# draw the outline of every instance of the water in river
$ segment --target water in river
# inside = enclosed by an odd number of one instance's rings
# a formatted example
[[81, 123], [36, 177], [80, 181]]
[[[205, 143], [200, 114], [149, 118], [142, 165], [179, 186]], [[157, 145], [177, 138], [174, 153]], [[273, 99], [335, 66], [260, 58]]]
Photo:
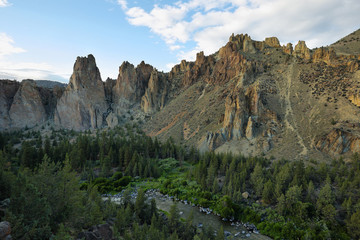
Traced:
[[[240, 223], [236, 224], [236, 222], [222, 221], [221, 217], [211, 213], [200, 212], [200, 208], [196, 206], [190, 204], [186, 204], [182, 201], [174, 201], [174, 198], [167, 196], [163, 195], [155, 190], [151, 190], [146, 193], [146, 195], [150, 201], [153, 197], [155, 199], [158, 208], [164, 211], [169, 212], [171, 206], [175, 203], [177, 204], [177, 207], [180, 213], [180, 217], [186, 219], [193, 211], [193, 223], [197, 228], [202, 226], [208, 228], [210, 227], [214, 230], [219, 230], [222, 225], [225, 232], [229, 235], [226, 239], [254, 239], [267, 240], [271, 238], [263, 235], [250, 232]], [[113, 201], [120, 201], [121, 198], [112, 198]], [[136, 192], [132, 197], [136, 198]]]

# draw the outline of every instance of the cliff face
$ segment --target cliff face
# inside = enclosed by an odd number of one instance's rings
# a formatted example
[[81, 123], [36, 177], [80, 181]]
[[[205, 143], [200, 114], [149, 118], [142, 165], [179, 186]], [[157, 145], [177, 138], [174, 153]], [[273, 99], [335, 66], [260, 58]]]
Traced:
[[[299, 41], [293, 49], [291, 42], [282, 47], [277, 37], [270, 37], [262, 41], [255, 41], [247, 34], [231, 35], [228, 43], [212, 55], [207, 56], [202, 52], [198, 53], [194, 62], [182, 61], [168, 73], [160, 72], [142, 61], [137, 67], [125, 61], [119, 68], [119, 74], [116, 80], [108, 79], [103, 83], [93, 55], [77, 58], [71, 78], [66, 90], [37, 87], [29, 80], [20, 84], [15, 82], [0, 82], [0, 125], [2, 129], [14, 127], [29, 127], [53, 118], [57, 126], [79, 130], [113, 127], [128, 121], [137, 121], [147, 134], [164, 139], [171, 137], [178, 142], [196, 146], [202, 150], [231, 151], [249, 155], [263, 154], [270, 156], [296, 159], [317, 158], [321, 159], [340, 155], [345, 156], [360, 151], [360, 125], [358, 124], [360, 100], [360, 55], [339, 52], [342, 42], [326, 47], [310, 50], [304, 41]], [[356, 44], [352, 40], [351, 47], [356, 48]], [[27, 119], [26, 123], [18, 119]]]
[[9, 111], [13, 101], [14, 97], [20, 86], [20, 83], [15, 81], [5, 80], [1, 80], [0, 83], [0, 130], [2, 130], [7, 129], [11, 127], [11, 120], [9, 115]]
[[[166, 107], [153, 112], [152, 119], [143, 126], [150, 135], [165, 139], [170, 136], [177, 140], [196, 145], [202, 150], [228, 151], [239, 152], [246, 155], [264, 154], [277, 157], [286, 156], [292, 158], [325, 158], [329, 155], [333, 156], [350, 154], [360, 150], [358, 128], [358, 124], [346, 131], [339, 132], [346, 122], [355, 122], [360, 110], [354, 106], [360, 106], [359, 102], [358, 83], [360, 79], [358, 56], [338, 55], [333, 48], [321, 48], [311, 51], [304, 41], [299, 41], [295, 48], [290, 43], [281, 47], [279, 40], [273, 36], [262, 41], [254, 41], [247, 35], [231, 35], [228, 43], [213, 55], [205, 56], [202, 52], [198, 53], [195, 62], [183, 61], [169, 72], [169, 82], [177, 81], [181, 82], [175, 95], [167, 98]], [[339, 121], [335, 127], [331, 122], [332, 117]], [[167, 92], [173, 92], [172, 88], [167, 85]]]
[[96, 65], [95, 59], [91, 54], [87, 57], [78, 57], [74, 65], [74, 69], [68, 85], [65, 91], [59, 100], [56, 107], [54, 119], [56, 124], [65, 128], [77, 130], [85, 130], [91, 128], [98, 128], [102, 127], [104, 123], [105, 113], [107, 112], [108, 106], [106, 102], [105, 95], [104, 85], [101, 79], [100, 72]]
[[116, 84], [113, 89], [114, 103], [117, 106], [121, 108], [128, 108], [134, 104], [138, 103], [141, 99], [145, 92], [145, 88], [147, 87], [151, 73], [152, 73], [153, 67], [149, 65], [142, 62], [136, 67], [128, 62], [124, 62], [119, 68], [119, 74], [117, 79]]
[[61, 85], [48, 87], [44, 86], [42, 82], [40, 85], [34, 80], [24, 80], [21, 82], [5, 80], [0, 80], [0, 130], [18, 129], [28, 127], [30, 128], [42, 124], [46, 121], [53, 118], [53, 115], [57, 100], [62, 95], [63, 89]]
[[146, 113], [153, 113], [157, 111], [159, 111], [165, 106], [167, 94], [167, 78], [165, 74], [161, 73], [160, 74], [157, 70], [153, 70], [151, 74], [147, 89], [146, 90], [144, 95], [141, 100], [141, 106], [142, 110]]
[[34, 80], [22, 80], [20, 87], [16, 93], [13, 102], [9, 111], [10, 118], [12, 122], [11, 126], [15, 128], [33, 127], [37, 124], [41, 124], [46, 121], [47, 115], [44, 106], [42, 102], [41, 96], [36, 84]]

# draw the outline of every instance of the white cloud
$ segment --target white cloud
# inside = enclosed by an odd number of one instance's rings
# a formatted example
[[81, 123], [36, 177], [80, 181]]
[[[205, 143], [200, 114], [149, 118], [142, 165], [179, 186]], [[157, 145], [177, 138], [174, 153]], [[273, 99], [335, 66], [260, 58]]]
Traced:
[[0, 33], [0, 78], [6, 78], [20, 80], [29, 78], [32, 79], [50, 79], [51, 76], [51, 80], [60, 80], [64, 81], [65, 77], [68, 78], [68, 75], [62, 73], [53, 67], [49, 64], [45, 63], [21, 62], [22, 61], [16, 62], [10, 61], [9, 58], [10, 56], [25, 52], [27, 51], [22, 48], [14, 46], [14, 40], [9, 36], [5, 33]]
[[[128, 7], [125, 0], [117, 0], [123, 8], [128, 18], [129, 23], [136, 26], [145, 26], [163, 39], [172, 51], [178, 50], [179, 59], [184, 57], [189, 60], [195, 59], [195, 52], [201, 50], [208, 54], [213, 53], [226, 43], [231, 33], [249, 33], [254, 40], [262, 40], [266, 37], [277, 36], [282, 43], [290, 42], [295, 43], [299, 40], [306, 40], [307, 45], [311, 48], [329, 44], [357, 29], [359, 20], [360, 1], [356, 0], [339, 1], [335, 0], [306, 0], [300, 1], [294, 0], [197, 0], [179, 1], [171, 5], [156, 5], [148, 12], [140, 7]], [[195, 48], [184, 50], [187, 42], [195, 42]]]
[[0, 33], [0, 59], [7, 55], [12, 55], [12, 54], [25, 52], [25, 50], [21, 48], [13, 46], [14, 42], [12, 38], [5, 33]]
[[125, 0], [117, 0], [117, 2], [121, 7], [124, 11], [125, 10], [127, 9], [127, 1]]
[[54, 80], [63, 82], [67, 82], [69, 78], [68, 74], [60, 72], [54, 68], [54, 67], [47, 63], [38, 63], [24, 62], [20, 62], [0, 61], [0, 79], [12, 79], [21, 80], [25, 79], [44, 80]]
[[9, 0], [0, 0], [0, 7], [6, 7], [12, 5], [7, 1]]

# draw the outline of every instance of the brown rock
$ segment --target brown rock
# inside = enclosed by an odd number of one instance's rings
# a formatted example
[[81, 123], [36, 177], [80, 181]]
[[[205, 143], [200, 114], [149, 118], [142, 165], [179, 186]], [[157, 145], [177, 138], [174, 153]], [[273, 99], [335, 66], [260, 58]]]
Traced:
[[346, 68], [347, 71], [351, 73], [353, 73], [357, 71], [358, 69], [359, 71], [359, 64], [358, 62], [353, 60], [349, 60], [347, 63]]
[[322, 47], [317, 49], [316, 49], [313, 55], [313, 62], [318, 62], [322, 61], [328, 64], [332, 64], [335, 60], [336, 58], [336, 54], [333, 48], [326, 48]]
[[288, 43], [284, 49], [284, 52], [290, 55], [294, 54], [293, 53], [293, 47], [291, 43]]
[[331, 132], [324, 136], [319, 139], [316, 144], [316, 148], [321, 151], [329, 153], [333, 155], [339, 155], [350, 151], [351, 153], [359, 152], [360, 148], [360, 137], [355, 135], [350, 132], [346, 132], [340, 129], [333, 129]]
[[307, 47], [305, 41], [299, 41], [297, 45], [295, 47], [293, 54], [294, 56], [306, 59], [310, 59], [311, 58], [310, 54], [310, 50]]
[[211, 71], [215, 63], [215, 60], [213, 56], [209, 56], [205, 57], [204, 52], [201, 52], [197, 53], [195, 64], [191, 65], [191, 64], [186, 65], [186, 71], [182, 79], [182, 85], [184, 86], [188, 86], [202, 79], [203, 80], [209, 79], [210, 75], [211, 75]]
[[268, 37], [270, 38], [265, 38], [265, 44], [271, 47], [277, 47], [275, 48], [281, 47], [280, 44], [280, 43], [277, 37]]
[[248, 121], [245, 133], [247, 139], [250, 140], [254, 138], [255, 136], [255, 122], [253, 118], [253, 117], [250, 116], [248, 120]]
[[231, 45], [231, 52], [234, 51], [238, 51], [240, 50], [246, 52], [255, 53], [256, 51], [256, 47], [255, 49], [254, 43], [249, 35], [245, 34], [246, 35], [242, 34], [234, 36], [234, 34], [232, 34], [229, 39], [228, 46], [225, 46], [225, 48], [220, 49], [219, 53], [220, 57], [223, 57], [228, 53], [226, 52]]
[[360, 107], [360, 95], [355, 93], [351, 94], [348, 96], [348, 98], [349, 100], [355, 105], [359, 107]]
[[107, 111], [108, 107], [106, 103], [105, 96], [104, 83], [102, 82], [99, 70], [96, 65], [95, 59], [92, 54], [87, 57], [78, 57], [74, 65], [74, 70], [69, 83], [65, 91], [57, 104], [54, 118], [55, 124], [65, 128], [77, 130], [85, 130], [91, 128], [99, 128], [103, 126], [103, 116]]
[[141, 100], [141, 106], [142, 110], [146, 113], [153, 113], [162, 109], [165, 105], [167, 94], [167, 79], [165, 74], [161, 73], [156, 70], [154, 70], [151, 74], [147, 89], [146, 90], [144, 95]]
[[237, 95], [230, 95], [226, 98], [225, 109], [225, 114], [224, 118], [223, 129], [222, 131], [227, 140], [235, 139], [239, 139], [244, 136], [244, 130], [243, 130], [246, 123], [245, 121], [248, 117], [246, 110], [246, 108], [245, 101], [242, 101], [246, 98], [240, 93]]
[[38, 124], [45, 122], [47, 118], [47, 115], [44, 106], [42, 102], [41, 96], [36, 84], [34, 80], [23, 80], [14, 98], [13, 102], [9, 111], [11, 122], [11, 127], [16, 128], [33, 127]]
[[116, 84], [113, 89], [114, 102], [116, 106], [121, 108], [125, 108], [129, 107], [135, 103], [140, 102], [141, 98], [144, 94], [147, 85], [152, 71], [153, 71], [153, 66], [149, 65], [142, 62], [136, 67], [128, 62], [124, 62], [119, 69], [119, 74], [117, 79]]

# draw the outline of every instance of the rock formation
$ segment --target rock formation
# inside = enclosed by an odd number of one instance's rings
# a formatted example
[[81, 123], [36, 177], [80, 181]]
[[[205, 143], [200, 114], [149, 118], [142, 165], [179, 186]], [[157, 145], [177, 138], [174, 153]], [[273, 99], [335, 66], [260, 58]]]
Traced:
[[265, 38], [265, 44], [271, 47], [275, 47], [276, 48], [280, 47], [280, 43], [278, 39], [279, 38], [273, 37], [268, 37], [270, 38]]
[[65, 128], [77, 130], [85, 130], [91, 128], [99, 128], [103, 126], [104, 115], [107, 111], [108, 107], [106, 103], [104, 85], [101, 79], [100, 72], [96, 65], [95, 59], [92, 55], [88, 55], [88, 57], [78, 57], [74, 65], [73, 73], [70, 79], [70, 81], [65, 91], [57, 104], [55, 112], [55, 123], [60, 126]]
[[11, 120], [11, 127], [16, 128], [33, 127], [38, 124], [41, 124], [46, 121], [47, 115], [44, 107], [42, 101], [41, 96], [36, 84], [34, 80], [22, 80], [20, 87], [16, 93], [13, 102], [9, 111], [9, 115]]
[[11, 120], [9, 115], [9, 111], [13, 101], [14, 97], [20, 86], [20, 83], [16, 81], [5, 80], [1, 80], [0, 83], [0, 130], [10, 129], [11, 125]]
[[287, 47], [284, 47], [284, 52], [290, 55], [294, 54], [293, 53], [293, 47], [291, 43], [289, 43], [285, 46]]
[[302, 58], [307, 59], [307, 60], [311, 58], [310, 51], [307, 47], [305, 41], [299, 41], [297, 45], [295, 47], [293, 53], [294, 56]]
[[355, 135], [350, 132], [344, 131], [340, 129], [333, 129], [332, 131], [318, 140], [316, 144], [316, 148], [320, 150], [331, 154], [332, 155], [338, 156], [347, 152], [360, 152], [360, 136]]
[[323, 47], [316, 49], [312, 57], [313, 61], [314, 62], [318, 62], [322, 61], [330, 65], [331, 64], [335, 61], [336, 57], [336, 54], [333, 48], [326, 48]]
[[146, 88], [148, 84], [149, 79], [153, 69], [153, 67], [149, 65], [142, 62], [136, 67], [128, 62], [124, 62], [119, 68], [119, 74], [117, 79], [116, 84], [113, 89], [114, 102], [117, 107], [123, 108], [127, 108], [134, 104], [139, 102], [144, 94]]
[[148, 87], [146, 90], [144, 95], [141, 100], [141, 107], [145, 113], [153, 113], [163, 108], [165, 104], [167, 95], [167, 79], [165, 74], [161, 73], [156, 70], [153, 70], [151, 74], [150, 79], [148, 83]]
[[[103, 83], [93, 55], [77, 58], [70, 81], [65, 91], [59, 86], [50, 89], [33, 85], [32, 81], [17, 82], [7, 81], [0, 82], [0, 129], [30, 127], [53, 118], [57, 126], [78, 130], [85, 130], [90, 128], [115, 127], [129, 121], [138, 121], [141, 127], [150, 135], [165, 141], [171, 135], [176, 141], [214, 151], [237, 151], [248, 155], [263, 154], [270, 156], [294, 158], [319, 157], [334, 155], [349, 155], [360, 150], [360, 125], [354, 123], [349, 128], [348, 123], [357, 122], [360, 115], [360, 70], [360, 55], [353, 54], [339, 42], [328, 47], [310, 50], [302, 40], [294, 48], [290, 42], [285, 46], [280, 46], [280, 41], [275, 37], [270, 37], [262, 41], [254, 41], [248, 34], [233, 35], [226, 45], [217, 52], [208, 56], [199, 51], [194, 62], [183, 60], [168, 73], [160, 72], [142, 61], [137, 67], [125, 61], [119, 68], [119, 74], [116, 80], [108, 79]], [[354, 39], [349, 47], [359, 50]], [[337, 120], [335, 126], [329, 121], [333, 118]]]

